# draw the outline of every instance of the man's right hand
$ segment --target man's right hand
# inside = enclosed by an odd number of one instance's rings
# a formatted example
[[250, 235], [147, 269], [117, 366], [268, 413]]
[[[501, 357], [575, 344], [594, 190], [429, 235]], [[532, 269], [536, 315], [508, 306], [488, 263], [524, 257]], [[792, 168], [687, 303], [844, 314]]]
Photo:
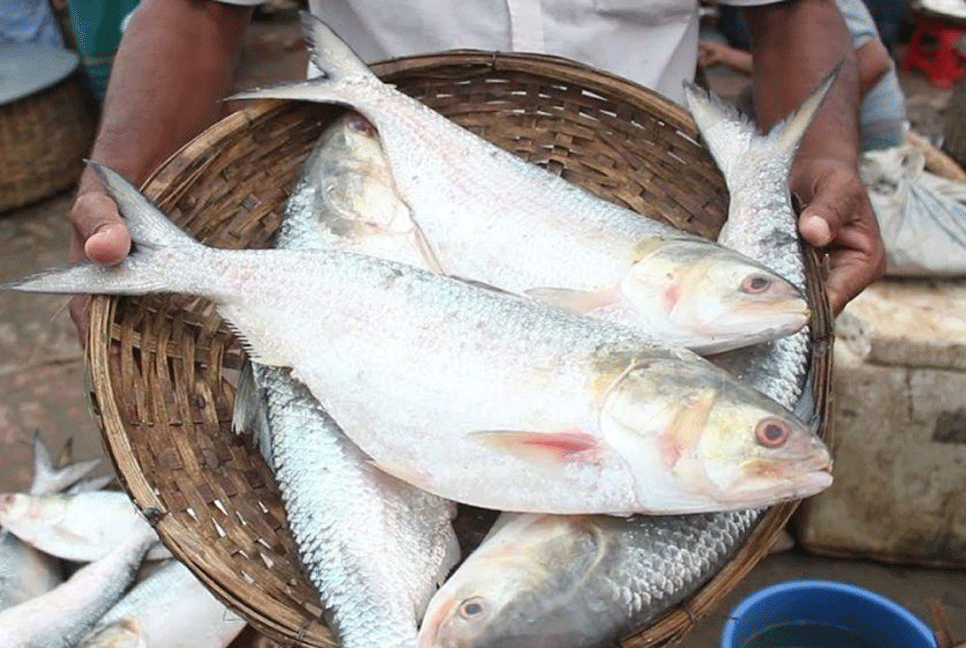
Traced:
[[[80, 194], [71, 209], [69, 217], [72, 226], [69, 259], [74, 262], [85, 260], [107, 265], [117, 264], [126, 257], [130, 249], [131, 242], [129, 233], [113, 200], [101, 191], [96, 189]], [[80, 295], [71, 299], [69, 307], [71, 316], [77, 328], [81, 346], [85, 345], [87, 337], [87, 324], [90, 299], [89, 295]]]

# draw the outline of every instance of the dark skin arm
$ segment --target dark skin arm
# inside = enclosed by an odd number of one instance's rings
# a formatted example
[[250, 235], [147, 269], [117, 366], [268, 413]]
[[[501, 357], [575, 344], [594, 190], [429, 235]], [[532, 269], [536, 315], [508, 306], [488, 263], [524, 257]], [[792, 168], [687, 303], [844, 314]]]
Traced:
[[791, 171], [790, 188], [801, 200], [804, 207], [799, 218], [799, 229], [806, 242], [828, 253], [830, 270], [826, 283], [833, 311], [837, 313], [868, 284], [884, 274], [885, 255], [875, 216], [858, 173], [858, 138], [859, 74], [850, 37], [842, 17], [832, 0], [789, 0], [745, 9], [745, 16], [752, 38], [754, 108], [760, 125], [766, 129], [795, 109], [807, 95], [840, 60], [845, 60], [839, 77], [802, 142]]
[[[222, 116], [224, 98], [230, 90], [251, 9], [202, 0], [143, 0], [122, 40], [114, 62], [97, 137], [90, 158], [110, 166], [138, 186], [152, 170], [202, 130]], [[113, 201], [105, 194], [92, 172], [85, 171], [79, 183], [77, 197], [69, 215], [72, 226], [69, 257], [73, 262], [85, 258], [104, 264], [118, 264], [131, 248], [129, 235]], [[83, 341], [86, 337], [87, 297], [73, 298], [70, 309]]]

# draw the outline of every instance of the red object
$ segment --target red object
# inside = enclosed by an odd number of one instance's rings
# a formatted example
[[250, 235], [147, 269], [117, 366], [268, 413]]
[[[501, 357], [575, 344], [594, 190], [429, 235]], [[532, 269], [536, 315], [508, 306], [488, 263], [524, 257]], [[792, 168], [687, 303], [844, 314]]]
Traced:
[[939, 87], [950, 87], [958, 77], [966, 72], [966, 58], [957, 48], [957, 41], [966, 35], [966, 28], [955, 27], [939, 22], [928, 20], [921, 20], [917, 25], [911, 38], [901, 66], [905, 69], [917, 68], [925, 72], [933, 84]]

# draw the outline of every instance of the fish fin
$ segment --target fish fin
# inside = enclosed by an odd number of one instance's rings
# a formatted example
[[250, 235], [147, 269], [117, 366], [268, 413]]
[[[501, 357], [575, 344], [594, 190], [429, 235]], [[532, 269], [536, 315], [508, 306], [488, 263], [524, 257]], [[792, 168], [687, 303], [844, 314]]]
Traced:
[[74, 495], [87, 492], [99, 491], [103, 489], [115, 480], [115, 476], [110, 474], [96, 477], [89, 477], [82, 479], [63, 491], [67, 495]]
[[[352, 105], [345, 91], [346, 87], [364, 81], [381, 85], [381, 83], [368, 67], [345, 43], [337, 34], [320, 19], [308, 12], [302, 11], [300, 14], [304, 39], [309, 52], [311, 64], [322, 72], [322, 76], [303, 81], [244, 91], [233, 95], [228, 99], [288, 99]], [[361, 110], [355, 109], [372, 124], [372, 119]]]
[[87, 165], [98, 177], [118, 206], [119, 210], [124, 217], [133, 242], [140, 247], [196, 247], [202, 245], [178, 227], [128, 181], [119, 174], [103, 164], [88, 160]]
[[414, 222], [416, 243], [417, 250], [425, 262], [428, 269], [434, 273], [442, 275], [446, 274], [433, 248], [418, 223]]
[[34, 450], [34, 474], [33, 481], [28, 491], [29, 495], [37, 495], [52, 494], [65, 490], [85, 477], [101, 463], [101, 459], [95, 459], [69, 464], [62, 467], [55, 467], [48, 449], [40, 436], [39, 432], [35, 432], [33, 440]]
[[668, 428], [663, 431], [658, 439], [662, 457], [667, 468], [673, 468], [686, 453], [697, 444], [705, 426], [717, 396], [717, 390], [707, 389], [702, 391], [689, 401], [681, 406]]
[[448, 277], [484, 290], [496, 292], [505, 295], [520, 296], [515, 293], [482, 281], [458, 275], [451, 274], [447, 274]]
[[790, 159], [797, 148], [805, 132], [810, 125], [842, 68], [844, 61], [840, 61], [823, 79], [794, 112], [772, 127], [768, 136], [771, 146], [781, 151]]
[[754, 124], [734, 107], [727, 103], [711, 92], [707, 92], [689, 81], [683, 83], [686, 103], [704, 142], [727, 182], [732, 176], [737, 165], [757, 134]]
[[576, 429], [558, 432], [541, 432], [506, 430], [480, 431], [472, 433], [472, 436], [486, 445], [525, 458], [551, 459], [561, 463], [596, 455], [600, 448], [600, 439]]
[[[0, 284], [0, 289], [61, 294], [143, 294], [161, 292], [178, 292], [181, 287], [180, 282], [189, 276], [170, 272], [171, 265], [176, 262], [171, 255], [159, 255], [160, 248], [174, 248], [205, 247], [176, 226], [119, 174], [96, 162], [88, 161], [89, 166], [101, 180], [107, 192], [116, 202], [137, 249], [118, 265], [110, 266], [88, 263], [56, 267], [16, 281]], [[211, 297], [213, 292], [201, 296]]]
[[378, 83], [377, 78], [363, 61], [325, 22], [310, 12], [300, 10], [300, 17], [303, 34], [312, 64], [321, 71], [331, 81], [341, 81], [345, 79], [356, 78], [368, 79]]
[[619, 299], [618, 290], [587, 291], [563, 288], [549, 288], [539, 287], [525, 290], [526, 295], [540, 302], [560, 308], [578, 314], [586, 314], [599, 308], [617, 303]]
[[255, 375], [255, 370], [250, 358], [246, 358], [241, 368], [235, 398], [232, 415], [231, 426], [237, 435], [249, 430], [263, 457], [269, 466], [274, 468], [273, 453], [273, 440], [267, 414], [267, 409], [263, 392], [259, 387]]

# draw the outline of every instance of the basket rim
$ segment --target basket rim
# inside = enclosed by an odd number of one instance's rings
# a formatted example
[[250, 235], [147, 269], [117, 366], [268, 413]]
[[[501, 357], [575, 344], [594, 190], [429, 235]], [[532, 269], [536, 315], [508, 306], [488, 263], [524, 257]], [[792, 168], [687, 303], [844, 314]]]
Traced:
[[[163, 512], [155, 526], [165, 545], [222, 601], [263, 632], [284, 641], [303, 643], [298, 639], [271, 631], [281, 622], [298, 628], [297, 619], [265, 619], [264, 610], [256, 610], [231, 589], [231, 581], [248, 583], [227, 570], [219, 574], [209, 573], [195, 557], [207, 551], [202, 542], [179, 543], [177, 539], [190, 536], [184, 526], [165, 514], [162, 503], [139, 466], [113, 395], [110, 372], [110, 332], [118, 297], [94, 296], [91, 302], [87, 348], [91, 385], [89, 392], [104, 439], [104, 445], [122, 485], [142, 511], [152, 507]], [[452, 50], [441, 53], [391, 59], [370, 66], [379, 77], [431, 71], [442, 66], [464, 66], [484, 77], [491, 70], [534, 72], [579, 85], [589, 92], [618, 93], [623, 101], [658, 113], [681, 134], [701, 143], [695, 123], [686, 110], [658, 93], [618, 76], [560, 57], [522, 53], [501, 53], [478, 50]], [[621, 647], [630, 648], [678, 643], [696, 622], [720, 604], [722, 586], [727, 594], [767, 554], [773, 539], [802, 501], [794, 500], [768, 508], [728, 562], [686, 600], [672, 607], [631, 636], [621, 639]], [[217, 156], [217, 142], [296, 101], [267, 99], [250, 102], [209, 127], [160, 164], [141, 186], [142, 192], [153, 200], [176, 179], [200, 175]], [[809, 299], [817, 306], [812, 313], [813, 363], [819, 354], [831, 367], [832, 328], [825, 283], [811, 281]], [[818, 404], [820, 436], [828, 440], [829, 376], [821, 376], [815, 387]], [[817, 251], [805, 247], [807, 262], [818, 268]], [[303, 645], [335, 645], [329, 637], [322, 637], [323, 643]], [[178, 200], [178, 194], [168, 192], [165, 201]]]

